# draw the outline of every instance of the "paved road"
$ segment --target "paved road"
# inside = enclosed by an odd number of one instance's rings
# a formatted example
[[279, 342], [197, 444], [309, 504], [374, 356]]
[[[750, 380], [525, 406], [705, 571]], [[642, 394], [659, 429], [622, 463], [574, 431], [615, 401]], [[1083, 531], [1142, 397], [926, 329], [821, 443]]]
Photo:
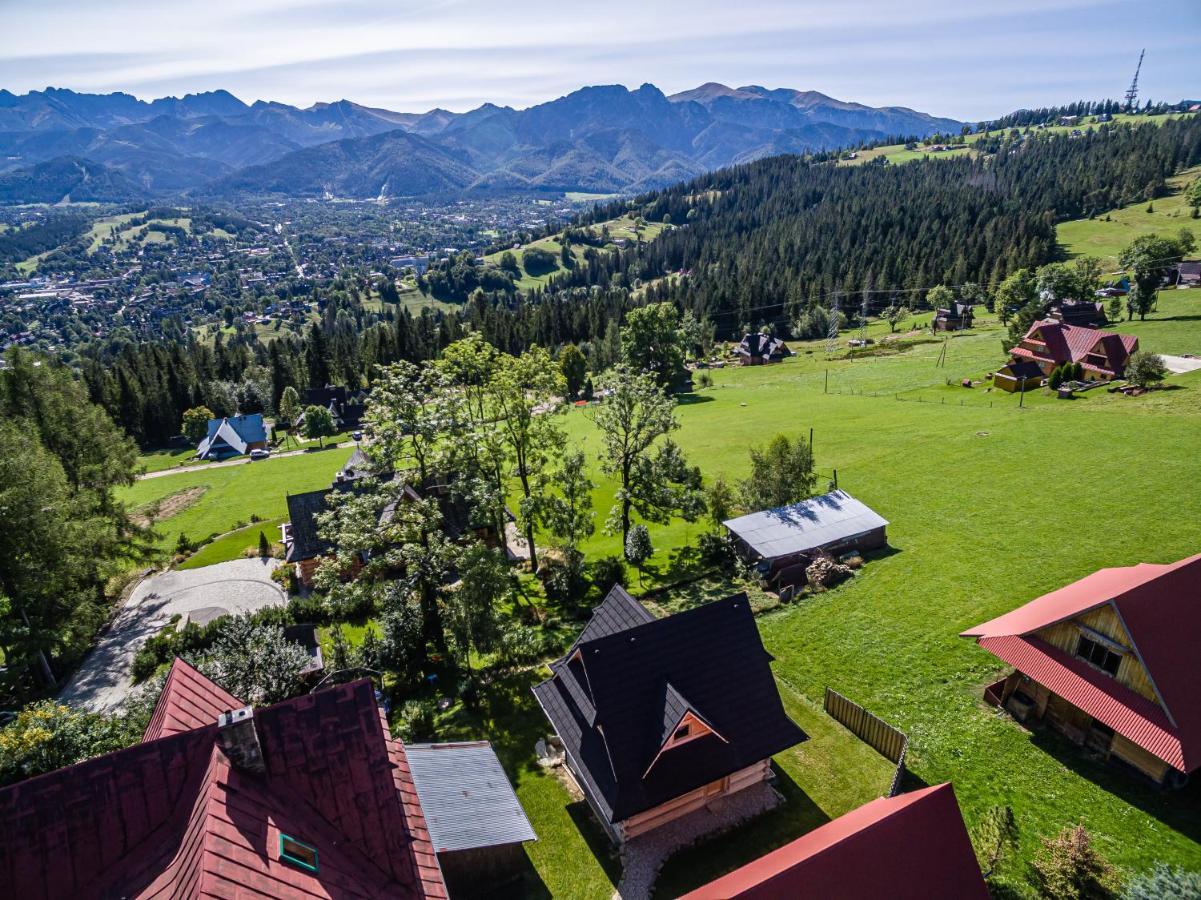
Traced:
[[166, 625], [175, 613], [184, 614], [202, 624], [221, 614], [250, 611], [287, 602], [286, 594], [269, 576], [280, 561], [254, 559], [236, 560], [195, 569], [154, 574], [139, 583], [72, 680], [58, 696], [64, 702], [99, 712], [112, 710], [122, 702], [133, 686], [130, 672], [136, 650], [152, 635]]
[[[139, 481], [183, 473], [202, 471], [216, 468], [250, 464], [254, 462], [247, 457], [239, 457], [228, 460], [166, 469], [143, 473], [137, 477]], [[270, 459], [274, 459], [299, 455], [310, 451], [306, 449], [299, 449], [285, 452], [272, 453]], [[344, 442], [340, 444], [325, 444], [326, 449], [341, 446], [352, 446], [354, 442]], [[312, 452], [321, 452], [316, 447]]]

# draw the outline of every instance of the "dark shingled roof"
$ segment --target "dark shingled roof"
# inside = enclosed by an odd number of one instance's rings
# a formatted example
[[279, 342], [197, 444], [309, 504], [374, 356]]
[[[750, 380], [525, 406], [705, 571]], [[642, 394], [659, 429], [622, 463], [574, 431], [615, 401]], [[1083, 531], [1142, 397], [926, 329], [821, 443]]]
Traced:
[[326, 498], [335, 488], [326, 488], [299, 494], [291, 494], [286, 497], [289, 515], [291, 543], [286, 554], [286, 562], [297, 562], [329, 553], [333, 548], [332, 544], [320, 537], [317, 519], [318, 515], [327, 511]]
[[[806, 735], [786, 716], [770, 668], [771, 657], [763, 647], [745, 593], [657, 620], [620, 588], [613, 589], [567, 656], [552, 665], [553, 676], [533, 689], [595, 804], [611, 822], [617, 822], [769, 757], [806, 739]], [[671, 748], [652, 766], [663, 745], [667, 719], [675, 717], [674, 725], [688, 709], [717, 732]]]

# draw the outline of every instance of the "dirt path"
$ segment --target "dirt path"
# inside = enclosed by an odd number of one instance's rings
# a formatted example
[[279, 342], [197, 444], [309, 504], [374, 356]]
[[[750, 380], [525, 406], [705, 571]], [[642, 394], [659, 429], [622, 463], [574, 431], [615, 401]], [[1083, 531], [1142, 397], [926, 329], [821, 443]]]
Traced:
[[195, 486], [170, 495], [162, 499], [158, 504], [151, 504], [134, 512], [131, 517], [134, 523], [144, 527], [149, 526], [152, 522], [169, 518], [194, 504], [207, 492], [207, 486]]

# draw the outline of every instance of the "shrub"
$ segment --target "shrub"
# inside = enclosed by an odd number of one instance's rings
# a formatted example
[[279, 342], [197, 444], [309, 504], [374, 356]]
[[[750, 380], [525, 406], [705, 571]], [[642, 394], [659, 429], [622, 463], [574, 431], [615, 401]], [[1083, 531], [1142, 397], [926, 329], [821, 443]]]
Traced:
[[516, 625], [504, 631], [500, 644], [500, 652], [503, 659], [510, 664], [517, 665], [538, 662], [560, 651], [560, 643], [557, 635], [540, 627], [524, 625]]
[[1201, 900], [1201, 873], [1187, 871], [1179, 867], [1172, 867], [1160, 862], [1148, 873], [1137, 875], [1130, 881], [1122, 895], [1122, 900], [1160, 900], [1160, 898], [1174, 898], [1174, 900]]
[[1138, 351], [1131, 356], [1127, 363], [1125, 377], [1134, 385], [1145, 388], [1164, 379], [1167, 373], [1166, 367], [1161, 357], [1155, 354], [1144, 351]]
[[1053, 838], [1042, 838], [1042, 847], [1032, 864], [1035, 882], [1042, 896], [1051, 900], [1103, 900], [1114, 896], [1117, 883], [1116, 871], [1092, 846], [1090, 837], [1083, 825], [1068, 826]]
[[733, 549], [727, 535], [713, 532], [704, 532], [699, 537], [697, 546], [701, 557], [706, 563], [717, 565], [729, 562], [733, 559]]
[[591, 567], [591, 580], [593, 584], [603, 594], [607, 594], [614, 585], [623, 584], [625, 579], [625, 564], [621, 558], [613, 556], [608, 556], [595, 561]]
[[584, 558], [580, 552], [569, 548], [565, 550], [561, 559], [552, 557], [545, 558], [538, 572], [548, 599], [556, 602], [565, 603], [577, 600], [586, 592], [588, 584], [585, 574]]
[[436, 720], [437, 708], [435, 702], [429, 699], [406, 700], [396, 713], [396, 725], [402, 740], [408, 743], [436, 740]]
[[1048, 382], [1048, 386], [1052, 389], [1058, 389], [1064, 380], [1063, 366], [1056, 366], [1049, 375]]
[[275, 568], [271, 574], [272, 580], [279, 584], [283, 590], [289, 594], [294, 594], [298, 588], [294, 566], [285, 564]]

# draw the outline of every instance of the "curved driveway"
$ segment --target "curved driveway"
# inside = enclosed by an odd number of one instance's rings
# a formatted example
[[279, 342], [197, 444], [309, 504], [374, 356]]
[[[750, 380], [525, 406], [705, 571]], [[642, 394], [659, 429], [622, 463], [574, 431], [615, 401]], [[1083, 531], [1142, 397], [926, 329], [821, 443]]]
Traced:
[[239, 613], [286, 604], [286, 594], [271, 578], [271, 573], [280, 561], [255, 558], [237, 560], [189, 570], [164, 572], [150, 575], [139, 583], [71, 681], [58, 696], [61, 701], [97, 712], [110, 711], [122, 702], [132, 687], [131, 666], [136, 651], [149, 637], [163, 628], [176, 613], [203, 624], [219, 615]]

